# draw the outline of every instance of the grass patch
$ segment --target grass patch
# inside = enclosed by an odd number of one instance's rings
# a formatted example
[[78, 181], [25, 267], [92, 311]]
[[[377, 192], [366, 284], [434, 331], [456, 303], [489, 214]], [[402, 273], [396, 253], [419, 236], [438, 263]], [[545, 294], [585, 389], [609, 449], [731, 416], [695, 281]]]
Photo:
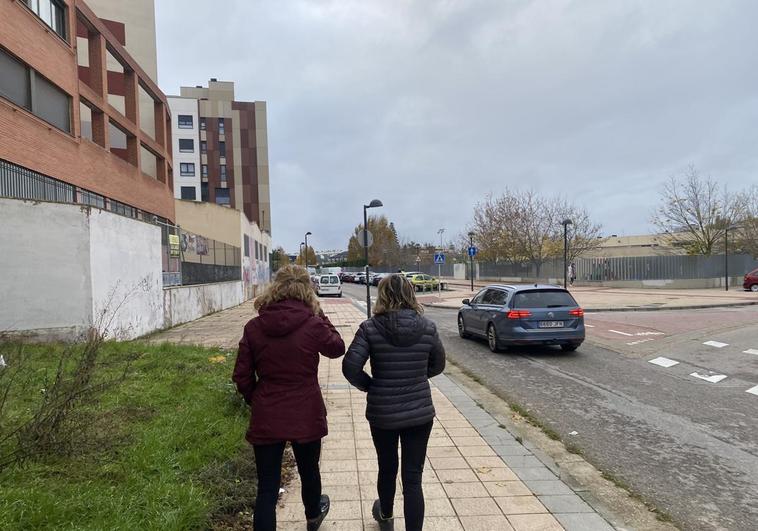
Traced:
[[[49, 452], [0, 470], [0, 529], [199, 529], [217, 527], [229, 514], [249, 510], [253, 503], [255, 468], [250, 449], [243, 439], [248, 417], [246, 406], [236, 394], [230, 380], [233, 358], [215, 350], [186, 346], [107, 342], [100, 346], [99, 359], [103, 379], [123, 371], [123, 359], [131, 359], [125, 378], [92, 401], [72, 410], [77, 430], [65, 452]], [[40, 392], [66, 346], [58, 345], [22, 346], [0, 343], [0, 352], [11, 367], [22, 350], [25, 357], [23, 388], [11, 388], [0, 422], [12, 424], [30, 413], [44, 394]], [[223, 359], [208, 359], [221, 354]]]
[[664, 523], [672, 523], [673, 519], [670, 515], [654, 506], [648, 502], [638, 493], [632, 490], [631, 486], [622, 479], [607, 471], [601, 471], [601, 476], [612, 483], [617, 487], [626, 491], [629, 496], [646, 506], [648, 510], [655, 514], [657, 520]]
[[543, 431], [548, 438], [557, 441], [561, 441], [560, 435], [554, 430], [540, 421], [526, 409], [517, 404], [510, 403], [509, 405], [510, 409], [524, 419], [524, 420]]

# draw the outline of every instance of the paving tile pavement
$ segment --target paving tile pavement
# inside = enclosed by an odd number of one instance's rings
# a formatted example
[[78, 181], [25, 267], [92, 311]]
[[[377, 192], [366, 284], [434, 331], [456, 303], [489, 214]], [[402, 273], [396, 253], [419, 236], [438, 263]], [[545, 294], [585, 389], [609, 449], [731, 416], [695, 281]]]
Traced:
[[[433, 380], [432, 394], [437, 414], [430, 439], [423, 481], [426, 506], [425, 529], [433, 531], [587, 530], [607, 531], [614, 529], [610, 525], [470, 398], [462, 389], [442, 374]], [[379, 527], [372, 519], [370, 509], [376, 495], [376, 457], [365, 415], [366, 395], [350, 386], [341, 373], [341, 360], [321, 359], [318, 376], [328, 411], [329, 435], [324, 439], [321, 461], [323, 491], [332, 499], [332, 509], [321, 528], [330, 530], [373, 531]], [[156, 342], [173, 342], [231, 349], [236, 348], [243, 326], [253, 315], [252, 303], [246, 303], [238, 307], [218, 313], [155, 335], [150, 340]], [[296, 474], [281, 496], [278, 511], [279, 528], [284, 530], [305, 529], [305, 519], [301, 502], [299, 480]], [[345, 300], [323, 300], [322, 307], [348, 345], [365, 315]], [[395, 530], [403, 529], [402, 488], [399, 477], [395, 508]]]

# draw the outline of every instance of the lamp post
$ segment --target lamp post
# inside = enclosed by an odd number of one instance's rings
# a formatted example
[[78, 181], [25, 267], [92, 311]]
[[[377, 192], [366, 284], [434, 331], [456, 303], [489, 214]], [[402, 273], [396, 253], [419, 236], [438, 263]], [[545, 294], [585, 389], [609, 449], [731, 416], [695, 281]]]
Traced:
[[305, 241], [304, 243], [305, 247], [305, 251], [304, 262], [306, 270], [307, 272], [308, 266], [308, 236], [313, 234], [310, 231], [305, 234]]
[[567, 270], [568, 262], [568, 239], [567, 234], [568, 226], [573, 224], [572, 220], [568, 219], [564, 219], [562, 223], [564, 231], [564, 284], [564, 289], [568, 288], [567, 287], [568, 281], [568, 274]]
[[[438, 264], [438, 297], [441, 298], [441, 264]], [[444, 252], [443, 251], [443, 233], [445, 232], [445, 228], [440, 228], [437, 232], [440, 237], [440, 253]]]
[[305, 245], [304, 242], [300, 242], [299, 252], [299, 256], [303, 257], [303, 246]]
[[729, 281], [728, 258], [728, 238], [729, 230], [734, 230], [740, 228], [739, 226], [727, 223], [725, 227], [725, 267], [724, 271], [725, 287], [725, 291], [729, 291]]
[[[474, 272], [473, 259], [473, 255], [469, 250], [470, 268], [470, 274], [471, 290], [473, 294], [474, 288]], [[473, 242], [474, 232], [468, 232], [469, 240], [469, 249], [473, 247]]]
[[372, 208], [382, 207], [383, 203], [379, 199], [374, 199], [367, 205], [363, 205], [364, 228], [363, 230], [365, 266], [366, 297], [367, 311], [367, 318], [371, 318], [371, 299], [370, 294], [369, 271], [368, 246], [367, 212], [367, 209]]

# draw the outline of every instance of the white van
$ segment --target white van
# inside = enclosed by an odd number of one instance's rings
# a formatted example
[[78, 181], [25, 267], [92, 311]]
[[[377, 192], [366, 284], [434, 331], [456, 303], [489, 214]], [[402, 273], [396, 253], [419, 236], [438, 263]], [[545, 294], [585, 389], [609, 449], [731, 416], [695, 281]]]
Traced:
[[319, 296], [334, 295], [332, 296], [342, 297], [342, 291], [340, 279], [336, 274], [325, 274], [319, 276], [316, 285], [316, 291]]

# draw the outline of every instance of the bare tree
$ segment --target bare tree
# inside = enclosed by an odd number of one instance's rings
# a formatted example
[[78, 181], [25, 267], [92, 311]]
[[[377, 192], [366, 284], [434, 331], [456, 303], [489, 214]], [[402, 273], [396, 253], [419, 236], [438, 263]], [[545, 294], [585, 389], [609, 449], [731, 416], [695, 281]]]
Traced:
[[738, 228], [735, 235], [735, 249], [750, 254], [754, 257], [758, 257], [758, 185], [754, 185], [743, 193], [742, 198], [745, 209], [742, 219], [737, 222]]
[[671, 177], [664, 187], [661, 194], [661, 203], [653, 215], [652, 223], [663, 232], [671, 233], [672, 244], [685, 248], [689, 254], [710, 255], [721, 248], [725, 230], [729, 225], [745, 217], [745, 209], [744, 196], [740, 194], [731, 194], [710, 177], [703, 178], [694, 166], [690, 165], [681, 175]]

